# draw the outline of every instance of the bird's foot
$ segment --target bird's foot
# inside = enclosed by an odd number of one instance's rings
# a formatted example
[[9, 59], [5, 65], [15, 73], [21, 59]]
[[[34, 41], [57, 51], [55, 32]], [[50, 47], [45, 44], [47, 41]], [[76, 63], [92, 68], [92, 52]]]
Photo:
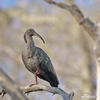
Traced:
[[34, 83], [36, 84], [30, 84], [29, 87], [33, 87], [31, 86], [36, 85], [39, 83]]
[[30, 84], [29, 87], [31, 87], [36, 84]]
[[40, 74], [39, 70], [37, 69], [35, 73], [36, 75]]

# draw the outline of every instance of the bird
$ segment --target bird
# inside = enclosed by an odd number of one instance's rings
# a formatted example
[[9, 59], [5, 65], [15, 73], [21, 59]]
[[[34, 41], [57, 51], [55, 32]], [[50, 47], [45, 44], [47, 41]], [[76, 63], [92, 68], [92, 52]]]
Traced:
[[24, 40], [26, 45], [25, 46], [25, 47], [22, 52], [22, 60], [25, 66], [30, 72], [34, 74], [35, 78], [35, 84], [31, 84], [30, 87], [33, 85], [37, 85], [38, 84], [38, 80], [37, 77], [39, 77], [39, 78], [48, 82], [49, 82], [49, 84], [53, 87], [58, 87], [59, 81], [56, 73], [50, 58], [45, 52], [45, 51], [40, 48], [36, 46], [35, 47], [35, 43], [33, 39], [33, 36], [36, 36], [40, 38], [45, 45], [45, 42], [43, 38], [32, 28], [29, 28], [29, 30], [28, 28], [24, 34]]

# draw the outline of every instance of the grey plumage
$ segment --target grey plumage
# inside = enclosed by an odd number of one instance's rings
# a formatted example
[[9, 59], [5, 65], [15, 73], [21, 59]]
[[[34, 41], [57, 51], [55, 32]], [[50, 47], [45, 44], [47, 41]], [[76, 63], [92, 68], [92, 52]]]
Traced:
[[[31, 72], [40, 78], [49, 82], [51, 86], [56, 87], [58, 87], [59, 82], [55, 71], [52, 64], [50, 59], [48, 55], [40, 48], [35, 46], [32, 36], [38, 36], [43, 42], [44, 44], [45, 42], [41, 36], [32, 29], [28, 29], [25, 33], [24, 35], [24, 39], [26, 44], [26, 46], [23, 51], [22, 53], [22, 57], [25, 67]], [[36, 72], [38, 68], [39, 73], [37, 74]]]

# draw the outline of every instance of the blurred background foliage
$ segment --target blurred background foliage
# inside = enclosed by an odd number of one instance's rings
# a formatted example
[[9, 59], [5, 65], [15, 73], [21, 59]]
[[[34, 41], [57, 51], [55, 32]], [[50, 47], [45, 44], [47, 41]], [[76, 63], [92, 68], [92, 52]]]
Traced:
[[[23, 86], [28, 85], [33, 82], [34, 82], [34, 76], [29, 72], [27, 70], [24, 66], [21, 57], [21, 52], [23, 48], [24, 44], [23, 36], [25, 31], [30, 27], [34, 28], [45, 40], [46, 42], [45, 46], [38, 38], [34, 37], [35, 44], [40, 47], [47, 52], [51, 59], [56, 71], [59, 78], [60, 83], [59, 87], [69, 92], [74, 91], [75, 95], [74, 100], [89, 100], [86, 97], [82, 98], [85, 94], [92, 96], [96, 95], [96, 72], [95, 59], [93, 49], [93, 44], [94, 42], [88, 35], [77, 23], [71, 15], [67, 12], [61, 9], [54, 6], [48, 4], [43, 0], [0, 0], [0, 67], [20, 86], [25, 85]], [[90, 18], [91, 19], [97, 24], [100, 20], [100, 0], [54, 0], [59, 2], [59, 1], [70, 4], [71, 1], [73, 1], [78, 5], [85, 15], [85, 16]], [[37, 93], [32, 93], [27, 96], [31, 100], [60, 100], [61, 97], [57, 95], [53, 96], [49, 93], [43, 92], [35, 92]], [[0, 96], [0, 100], [10, 100], [10, 98], [7, 94], [3, 99]], [[39, 79], [39, 82], [43, 84], [49, 85], [48, 83], [43, 81]], [[95, 98], [90, 99], [95, 100]]]

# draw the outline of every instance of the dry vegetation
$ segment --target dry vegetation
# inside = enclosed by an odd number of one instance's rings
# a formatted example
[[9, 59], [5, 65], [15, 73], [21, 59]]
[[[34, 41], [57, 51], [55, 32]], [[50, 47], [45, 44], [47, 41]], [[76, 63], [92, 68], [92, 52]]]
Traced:
[[[0, 68], [1, 68], [20, 86], [24, 86], [29, 84], [33, 82], [34, 78], [32, 74], [27, 71], [24, 66], [21, 59], [21, 51], [24, 45], [23, 36], [23, 35], [27, 28], [32, 27], [39, 33], [43, 36], [46, 42], [45, 46], [39, 39], [35, 38], [34, 38], [36, 46], [37, 45], [47, 52], [49, 56], [50, 56], [60, 81], [60, 83], [59, 87], [63, 89], [68, 92], [74, 91], [75, 93], [74, 100], [88, 100], [88, 98], [80, 98], [85, 94], [89, 94], [87, 95], [93, 96], [95, 95], [96, 87], [96, 66], [93, 47], [94, 42], [90, 37], [80, 26], [72, 16], [70, 13], [56, 7], [57, 6], [52, 6], [43, 1], [44, 2], [35, 1], [30, 0], [29, 4], [27, 0], [23, 1], [23, 0], [22, 1], [18, 3], [15, 7], [6, 9], [1, 9], [0, 7]], [[61, 97], [57, 95], [53, 96], [51, 94], [43, 92], [35, 92], [37, 93], [32, 93], [27, 96], [30, 100], [39, 100], [41, 97], [41, 100], [52, 100], [57, 100], [61, 98]], [[99, 21], [100, 15], [97, 11], [96, 13], [96, 8], [94, 8], [94, 10], [88, 8], [88, 12], [87, 10], [80, 7], [85, 14], [85, 16], [89, 16], [93, 21]], [[2, 99], [0, 96], [0, 100], [7, 100], [11, 100], [10, 99], [9, 95], [4, 95], [6, 96]], [[38, 81], [43, 84], [49, 85], [48, 83], [41, 80]], [[95, 100], [93, 97], [91, 100]], [[68, 0], [65, 0], [65, 4], [66, 2]], [[99, 0], [98, 1], [100, 4]]]

